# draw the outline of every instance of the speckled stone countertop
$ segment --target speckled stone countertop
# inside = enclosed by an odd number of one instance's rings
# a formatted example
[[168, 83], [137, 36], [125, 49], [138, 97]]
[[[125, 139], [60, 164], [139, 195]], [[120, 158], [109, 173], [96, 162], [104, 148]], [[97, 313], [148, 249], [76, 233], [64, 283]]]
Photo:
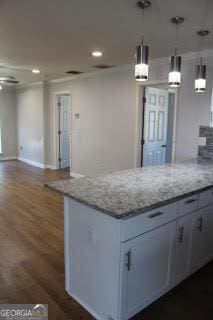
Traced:
[[103, 175], [91, 176], [75, 179], [63, 180], [49, 183], [44, 185], [63, 194], [79, 202], [118, 219], [129, 218], [136, 215], [141, 214], [154, 208], [161, 206], [197, 192], [213, 186], [213, 161], [204, 161], [196, 159], [182, 163], [177, 163], [160, 166], [141, 168], [119, 171]]

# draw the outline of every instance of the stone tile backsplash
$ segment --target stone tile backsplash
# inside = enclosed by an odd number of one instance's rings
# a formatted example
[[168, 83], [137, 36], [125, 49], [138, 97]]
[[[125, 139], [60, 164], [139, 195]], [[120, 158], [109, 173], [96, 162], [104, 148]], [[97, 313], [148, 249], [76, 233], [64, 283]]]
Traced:
[[198, 148], [198, 156], [204, 158], [209, 159], [213, 159], [213, 127], [207, 126], [200, 126], [199, 131], [199, 137], [203, 137], [206, 138], [206, 145], [204, 146], [199, 145]]

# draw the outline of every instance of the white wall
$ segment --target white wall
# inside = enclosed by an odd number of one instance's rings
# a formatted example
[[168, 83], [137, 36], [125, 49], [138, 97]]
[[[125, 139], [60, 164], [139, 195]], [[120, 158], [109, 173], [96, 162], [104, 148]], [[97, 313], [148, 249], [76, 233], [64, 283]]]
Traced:
[[213, 69], [209, 67], [207, 74], [207, 89], [205, 93], [194, 93], [194, 84], [195, 68], [194, 64], [188, 63], [187, 65], [186, 62], [183, 66], [184, 71], [182, 75], [182, 85], [179, 90], [178, 116], [177, 123], [177, 139], [176, 156], [176, 160], [184, 160], [197, 157], [198, 149], [198, 145], [199, 125], [209, 125], [210, 121], [211, 98], [212, 92], [213, 73]]
[[[17, 91], [19, 146], [23, 146], [20, 157], [53, 167], [55, 163], [54, 150], [54, 102], [54, 93], [71, 90], [72, 110], [72, 127], [71, 156], [72, 162], [71, 171], [85, 175], [103, 172], [135, 167], [135, 154], [139, 157], [141, 125], [141, 103], [139, 97], [140, 88], [134, 78], [134, 66], [124, 66], [124, 67], [89, 75], [85, 75], [64, 81], [51, 82], [41, 87], [34, 87]], [[213, 70], [209, 65], [213, 66], [213, 61], [208, 61], [208, 87], [206, 92], [201, 94], [194, 93], [194, 75], [195, 61], [187, 56], [184, 61], [182, 75], [182, 84], [179, 90], [178, 97], [176, 153], [176, 160], [186, 160], [197, 156], [197, 147], [198, 130], [200, 125], [208, 125], [210, 120], [210, 112]], [[168, 58], [151, 61], [150, 66], [150, 78], [148, 83], [167, 83], [168, 67]], [[80, 113], [80, 119], [75, 119], [74, 113]]]
[[43, 86], [36, 86], [29, 88], [21, 89], [17, 91], [18, 122], [18, 138], [19, 154], [19, 158], [34, 162], [38, 165], [44, 166], [44, 93]]
[[2, 152], [0, 155], [0, 160], [10, 158], [15, 158], [17, 155], [17, 118], [16, 101], [16, 97], [15, 93], [13, 89], [8, 89], [4, 88], [0, 93], [0, 120], [1, 132]]
[[[71, 171], [83, 174], [92, 174], [100, 172], [130, 168], [134, 166], [134, 143], [136, 92], [135, 82], [133, 74], [127, 67], [117, 72], [115, 71], [109, 71], [90, 76], [81, 78], [67, 82], [54, 84], [50, 84], [50, 109], [48, 113], [50, 118], [48, 124], [50, 128], [49, 135], [49, 140], [47, 144], [50, 148], [48, 163], [53, 164], [53, 110], [53, 97], [54, 93], [69, 89], [71, 91], [72, 109], [72, 151], [71, 149], [72, 166]], [[80, 119], [75, 119], [74, 114], [80, 112]]]

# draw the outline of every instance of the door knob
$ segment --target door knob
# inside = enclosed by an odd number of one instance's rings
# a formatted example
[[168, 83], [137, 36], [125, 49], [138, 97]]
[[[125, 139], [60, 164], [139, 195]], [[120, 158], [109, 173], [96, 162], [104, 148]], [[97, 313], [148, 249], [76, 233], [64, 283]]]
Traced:
[[167, 144], [163, 144], [162, 146], [161, 144], [161, 147], [166, 148], [169, 146]]

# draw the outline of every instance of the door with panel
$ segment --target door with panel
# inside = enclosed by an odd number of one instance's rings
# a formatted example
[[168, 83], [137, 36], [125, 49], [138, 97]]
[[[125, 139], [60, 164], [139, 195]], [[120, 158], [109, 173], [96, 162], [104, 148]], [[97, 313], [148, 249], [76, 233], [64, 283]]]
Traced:
[[61, 95], [60, 96], [60, 102], [59, 117], [60, 133], [59, 150], [60, 156], [60, 169], [64, 169], [65, 168], [70, 167], [70, 96], [68, 95], [63, 94]]
[[144, 114], [144, 131], [143, 135], [144, 139], [143, 152], [143, 166], [161, 165], [166, 162], [167, 136], [168, 116], [168, 90], [160, 89], [152, 87], [146, 87], [145, 93], [146, 97], [145, 111]]
[[175, 252], [174, 265], [174, 283], [178, 283], [180, 282], [185, 278], [186, 278], [191, 269], [190, 260], [192, 246], [193, 230], [193, 224], [194, 218], [196, 215], [196, 213], [192, 213], [179, 219], [178, 220], [176, 226]]
[[194, 222], [194, 238], [193, 243], [192, 262], [192, 266], [195, 268], [202, 266], [213, 258], [213, 204], [198, 210]]
[[170, 285], [171, 281], [171, 269], [174, 246], [175, 226], [175, 222], [172, 222], [157, 228], [140, 236], [126, 242], [122, 246], [123, 257], [122, 274], [123, 285], [122, 290], [122, 319], [128, 319], [152, 302], [166, 291]]

